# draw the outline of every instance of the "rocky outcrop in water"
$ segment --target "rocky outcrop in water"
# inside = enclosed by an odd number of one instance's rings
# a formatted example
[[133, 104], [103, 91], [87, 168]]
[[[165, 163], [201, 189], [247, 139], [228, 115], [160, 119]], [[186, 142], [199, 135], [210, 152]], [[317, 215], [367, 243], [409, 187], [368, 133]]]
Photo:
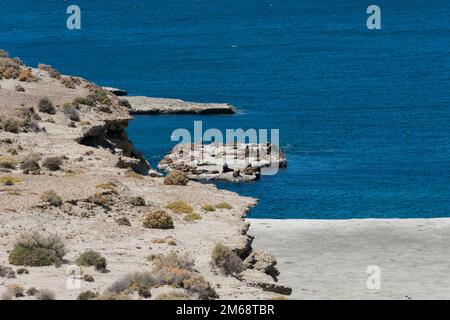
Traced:
[[225, 145], [212, 143], [207, 145], [201, 144], [180, 144], [174, 147], [172, 151], [158, 164], [158, 169], [168, 172], [172, 170], [179, 170], [185, 172], [190, 180], [225, 180], [233, 182], [246, 182], [255, 180], [260, 178], [261, 174], [269, 173], [275, 173], [278, 169], [287, 165], [287, 161], [283, 152], [276, 146], [272, 144], [246, 144], [238, 143]]

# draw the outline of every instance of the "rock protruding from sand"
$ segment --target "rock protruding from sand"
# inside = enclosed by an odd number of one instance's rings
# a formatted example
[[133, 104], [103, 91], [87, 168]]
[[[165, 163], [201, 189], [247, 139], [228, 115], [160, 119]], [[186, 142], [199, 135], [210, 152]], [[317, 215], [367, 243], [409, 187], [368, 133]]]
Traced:
[[237, 112], [232, 105], [224, 103], [199, 103], [189, 102], [177, 99], [155, 98], [140, 96], [131, 96], [126, 98], [131, 105], [133, 114], [233, 114]]
[[241, 143], [227, 144], [217, 144], [213, 143], [208, 145], [202, 144], [178, 144], [158, 165], [158, 169], [168, 172], [172, 170], [179, 170], [185, 172], [190, 180], [225, 180], [233, 182], [243, 182], [252, 181], [258, 179], [261, 174], [276, 172], [279, 168], [287, 165], [287, 161], [283, 152], [275, 144], [245, 144]]

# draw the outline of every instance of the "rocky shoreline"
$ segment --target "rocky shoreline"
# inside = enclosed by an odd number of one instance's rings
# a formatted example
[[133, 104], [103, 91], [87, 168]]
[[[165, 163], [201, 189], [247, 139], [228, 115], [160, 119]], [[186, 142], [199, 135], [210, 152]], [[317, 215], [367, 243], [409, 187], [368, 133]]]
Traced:
[[[2, 299], [40, 299], [52, 292], [54, 299], [92, 298], [99, 299], [257, 299], [279, 298], [279, 294], [290, 294], [290, 289], [276, 282], [276, 261], [271, 255], [251, 250], [252, 237], [247, 235], [249, 225], [244, 218], [248, 208], [256, 204], [256, 200], [192, 181], [184, 183], [169, 183], [152, 170], [149, 164], [128, 139], [125, 130], [134, 113], [132, 103], [82, 78], [63, 75], [51, 66], [41, 65], [37, 68], [29, 68], [17, 58], [10, 58], [0, 49], [0, 293]], [[93, 255], [91, 251], [102, 258], [102, 268], [92, 262], [80, 262], [85, 255]], [[189, 105], [191, 111], [208, 113], [216, 107], [196, 107]], [[68, 288], [67, 281], [74, 281], [81, 285]]]

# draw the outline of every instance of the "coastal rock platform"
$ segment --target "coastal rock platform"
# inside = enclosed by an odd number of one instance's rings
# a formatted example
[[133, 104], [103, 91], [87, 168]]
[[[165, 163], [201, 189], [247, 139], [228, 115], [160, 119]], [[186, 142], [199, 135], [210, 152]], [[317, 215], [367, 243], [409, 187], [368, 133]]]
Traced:
[[224, 103], [199, 103], [189, 102], [177, 99], [156, 98], [141, 96], [131, 96], [127, 97], [132, 109], [132, 114], [235, 114], [236, 110], [232, 105]]

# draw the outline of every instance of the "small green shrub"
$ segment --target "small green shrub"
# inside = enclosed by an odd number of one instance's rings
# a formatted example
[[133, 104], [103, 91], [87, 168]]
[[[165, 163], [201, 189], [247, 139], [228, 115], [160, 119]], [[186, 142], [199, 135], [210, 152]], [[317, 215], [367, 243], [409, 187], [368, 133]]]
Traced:
[[108, 96], [108, 92], [104, 90], [100, 90], [96, 92], [95, 97], [96, 101], [101, 102], [99, 103], [109, 104], [111, 103]]
[[88, 106], [92, 107], [95, 106], [96, 102], [95, 96], [93, 95], [89, 95], [85, 97], [79, 97], [74, 99], [74, 103]]
[[179, 200], [171, 203], [165, 207], [169, 209], [173, 211], [171, 212], [178, 213], [191, 213], [193, 212], [193, 208], [190, 205], [183, 201]]
[[177, 170], [174, 170], [170, 171], [166, 177], [165, 176], [164, 183], [166, 185], [175, 185], [186, 186], [189, 181], [186, 174], [184, 172]]
[[43, 193], [41, 197], [41, 200], [50, 204], [55, 207], [59, 207], [61, 206], [63, 201], [62, 200], [60, 196], [56, 194], [56, 192], [52, 190], [48, 190]]
[[218, 267], [227, 275], [237, 275], [244, 271], [245, 269], [244, 265], [241, 259], [232, 251], [226, 246], [222, 244], [217, 244], [212, 253], [212, 260], [214, 265]]
[[58, 266], [61, 265], [63, 257], [66, 253], [64, 244], [61, 239], [56, 235], [43, 236], [36, 232], [24, 234], [17, 239], [13, 250], [9, 253], [9, 263], [18, 266], [47, 266], [54, 265]]
[[51, 101], [48, 97], [44, 97], [40, 99], [38, 103], [38, 109], [41, 113], [42, 112], [50, 114], [54, 114], [56, 113], [56, 109]]
[[96, 252], [91, 250], [88, 250], [83, 253], [77, 258], [76, 263], [80, 266], [94, 266], [96, 270], [101, 271], [105, 271], [107, 266], [107, 262], [105, 258], [100, 254]]
[[162, 210], [158, 210], [151, 212], [144, 217], [143, 225], [145, 228], [162, 229], [170, 229], [174, 227], [173, 224], [173, 220], [169, 214]]

